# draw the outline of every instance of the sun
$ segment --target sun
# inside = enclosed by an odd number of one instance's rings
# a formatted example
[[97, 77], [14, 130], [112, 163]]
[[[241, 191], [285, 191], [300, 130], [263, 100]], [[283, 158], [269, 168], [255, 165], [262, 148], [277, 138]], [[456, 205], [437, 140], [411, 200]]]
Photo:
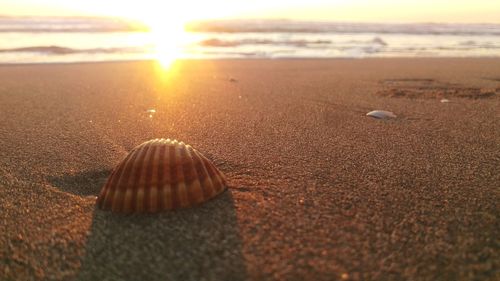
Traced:
[[[125, 0], [117, 2], [119, 0], [110, 0], [114, 5], [98, 5], [102, 11], [108, 14], [130, 19], [144, 23], [149, 29], [147, 36], [147, 42], [150, 42], [150, 51], [152, 56], [163, 68], [168, 69], [173, 62], [178, 58], [182, 58], [187, 46], [197, 40], [196, 36], [185, 31], [184, 26], [191, 21], [220, 18], [227, 14], [230, 9], [229, 0], [218, 0], [210, 1], [194, 0], [170, 1], [144, 0], [139, 1]], [[98, 0], [86, 0], [96, 4]]]
[[137, 13], [135, 16], [141, 21], [149, 27], [148, 37], [150, 42], [152, 43], [152, 50], [151, 50], [153, 57], [162, 67], [167, 68], [178, 58], [182, 55], [184, 46], [186, 45], [187, 36], [184, 27], [188, 21], [185, 10], [182, 6], [176, 5], [164, 6], [166, 7], [159, 6], [154, 9], [149, 9], [142, 14]]
[[154, 46], [153, 47], [154, 58], [159, 62], [162, 67], [169, 68], [172, 63], [182, 55], [183, 49], [187, 39], [186, 33], [184, 31], [185, 20], [179, 17], [167, 19], [160, 17], [153, 17], [144, 21], [150, 28], [149, 35]]
[[183, 3], [170, 3], [158, 1], [142, 0], [143, 6], [130, 6], [125, 5], [128, 1], [124, 1], [122, 9], [118, 12], [122, 15], [120, 16], [141, 22], [147, 26], [149, 30], [147, 34], [147, 41], [151, 44], [150, 48], [153, 58], [161, 64], [164, 68], [168, 68], [176, 59], [182, 56], [183, 49], [187, 43], [187, 33], [183, 31], [185, 24], [191, 20], [191, 13], [187, 6]]

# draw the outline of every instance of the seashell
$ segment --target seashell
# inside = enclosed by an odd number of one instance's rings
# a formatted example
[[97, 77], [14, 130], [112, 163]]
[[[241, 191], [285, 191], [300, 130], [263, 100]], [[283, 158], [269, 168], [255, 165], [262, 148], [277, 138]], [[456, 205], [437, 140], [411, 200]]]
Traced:
[[439, 101], [442, 103], [448, 103], [451, 101], [448, 99], [444, 98]]
[[164, 139], [155, 139], [143, 143], [135, 147], [120, 164], [116, 167], [108, 178], [97, 199], [97, 205], [102, 209], [123, 213], [142, 212], [156, 212], [194, 206], [209, 200], [221, 193], [227, 188], [225, 177], [210, 161], [199, 152], [190, 146], [176, 140]]
[[380, 110], [375, 110], [366, 114], [366, 116], [375, 117], [373, 118], [383, 119], [396, 118], [396, 115], [393, 113], [388, 111]]

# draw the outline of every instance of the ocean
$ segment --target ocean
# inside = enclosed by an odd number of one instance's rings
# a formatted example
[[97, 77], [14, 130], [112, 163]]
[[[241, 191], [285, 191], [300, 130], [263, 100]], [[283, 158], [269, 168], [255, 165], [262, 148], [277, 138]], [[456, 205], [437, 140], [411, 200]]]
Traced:
[[146, 26], [137, 23], [115, 18], [69, 17], [10, 17], [2, 16], [0, 20], [0, 63], [6, 64], [19, 63], [46, 63], [112, 61], [155, 59], [158, 55], [158, 38], [161, 38], [161, 45], [170, 44], [176, 47], [174, 57], [179, 58], [214, 59], [237, 58], [357, 58], [380, 57], [500, 57], [500, 24], [441, 24], [435, 23], [403, 24], [331, 22], [311, 22], [283, 20], [226, 20], [195, 22], [188, 24], [181, 40], [170, 34], [157, 34], [153, 36]]

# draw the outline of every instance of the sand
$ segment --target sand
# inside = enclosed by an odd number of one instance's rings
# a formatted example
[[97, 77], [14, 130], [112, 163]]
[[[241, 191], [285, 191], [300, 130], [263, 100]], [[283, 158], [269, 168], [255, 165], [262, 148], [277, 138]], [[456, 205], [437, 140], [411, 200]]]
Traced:
[[[498, 280], [500, 267], [499, 185], [500, 181], [500, 59], [361, 59], [357, 60], [252, 60], [186, 61], [176, 63], [169, 72], [163, 72], [152, 62], [0, 66], [0, 280]], [[151, 215], [115, 215], [95, 208], [95, 198], [111, 169], [137, 144], [155, 137], [175, 138], [192, 145], [213, 161], [228, 177], [230, 188], [226, 193], [198, 208]], [[398, 116], [392, 120], [378, 120], [364, 115], [374, 109], [389, 110]], [[439, 102], [446, 97], [450, 103]]]

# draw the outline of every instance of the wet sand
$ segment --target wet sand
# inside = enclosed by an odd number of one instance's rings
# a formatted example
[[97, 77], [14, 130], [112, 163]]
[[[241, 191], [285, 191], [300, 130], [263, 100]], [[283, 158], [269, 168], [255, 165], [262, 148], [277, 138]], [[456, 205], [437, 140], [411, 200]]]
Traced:
[[[500, 265], [499, 185], [500, 181], [500, 59], [363, 59], [359, 60], [256, 60], [188, 61], [177, 63], [169, 73], [161, 72], [153, 62], [0, 66], [0, 280], [498, 280]], [[155, 137], [175, 138], [192, 145], [213, 161], [227, 176], [230, 186], [226, 193], [198, 208], [152, 215], [120, 216], [95, 209], [95, 198], [111, 169], [137, 144]], [[380, 120], [364, 116], [373, 109], [389, 110], [398, 116], [392, 120]]]

